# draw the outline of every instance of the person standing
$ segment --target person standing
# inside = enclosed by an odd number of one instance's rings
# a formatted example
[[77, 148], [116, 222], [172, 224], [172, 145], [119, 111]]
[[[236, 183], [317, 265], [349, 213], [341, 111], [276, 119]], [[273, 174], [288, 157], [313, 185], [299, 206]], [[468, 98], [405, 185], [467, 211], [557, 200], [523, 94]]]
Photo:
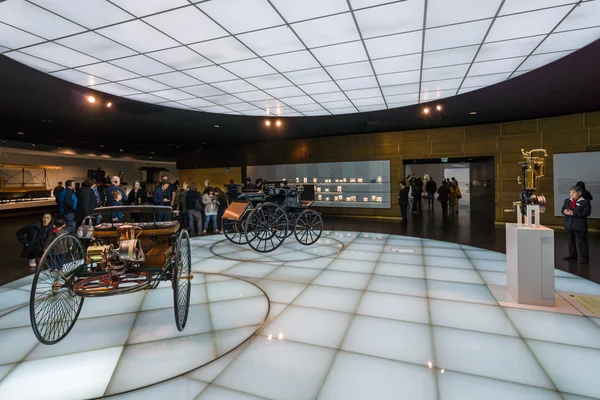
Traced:
[[448, 201], [449, 199], [449, 213], [452, 214], [455, 212], [455, 205], [457, 201], [457, 195], [456, 190], [452, 181], [450, 181], [447, 186], [448, 188], [449, 196]]
[[210, 184], [209, 180], [205, 180], [203, 184], [204, 186], [202, 194], [206, 194], [213, 188], [210, 185]]
[[204, 207], [202, 203], [202, 197], [200, 193], [197, 189], [197, 185], [193, 182], [189, 185], [189, 189], [185, 197], [186, 205], [188, 216], [188, 231], [191, 236], [195, 233], [198, 234], [202, 231], [202, 210]]
[[437, 191], [437, 185], [433, 178], [429, 177], [425, 187], [425, 191], [427, 192], [428, 208], [429, 210], [433, 211], [434, 207], [433, 206], [434, 197]]
[[95, 195], [92, 189], [93, 181], [89, 178], [83, 182], [79, 191], [78, 198], [78, 206], [76, 212], [76, 218], [77, 224], [81, 224], [84, 219], [85, 218], [92, 215], [93, 210], [95, 209], [97, 204], [97, 200]]
[[76, 195], [74, 191], [75, 187], [75, 182], [72, 180], [67, 180], [65, 184], [65, 188], [60, 192], [59, 197], [60, 213], [64, 218], [66, 222], [66, 232], [70, 233], [74, 232], [75, 228], [75, 211], [77, 208], [77, 204], [78, 200]]
[[188, 182], [183, 182], [182, 187], [179, 194], [178, 199], [179, 220], [181, 225], [185, 229], [187, 229], [188, 223], [188, 210], [186, 200], [186, 196], [189, 190]]
[[21, 252], [21, 257], [29, 259], [29, 267], [33, 268], [37, 266], [37, 259], [43, 255], [44, 249], [44, 244], [49, 233], [52, 229], [52, 217], [50, 213], [43, 213], [41, 221], [37, 221], [20, 228], [16, 233], [18, 241], [24, 246]]
[[446, 180], [442, 181], [442, 185], [439, 187], [437, 192], [438, 196], [438, 201], [439, 201], [441, 205], [442, 211], [444, 218], [446, 215], [448, 210], [449, 190], [447, 182], [445, 181]]
[[564, 227], [569, 236], [569, 254], [563, 260], [578, 260], [579, 264], [589, 264], [589, 247], [587, 237], [588, 232], [587, 219], [591, 213], [591, 205], [590, 201], [582, 197], [583, 190], [580, 186], [575, 186], [570, 189], [570, 197], [564, 201], [562, 208], [562, 214], [565, 215]]
[[208, 228], [209, 222], [212, 222], [213, 229], [216, 233], [220, 233], [217, 226], [216, 219], [218, 212], [218, 201], [214, 195], [214, 189], [211, 188], [208, 193], [203, 196], [202, 201], [205, 207], [205, 215], [204, 228], [203, 233], [206, 234]]
[[223, 216], [225, 211], [229, 205], [228, 197], [227, 196], [220, 187], [215, 187], [215, 198], [217, 199], [218, 203], [217, 226], [221, 226], [220, 230], [223, 231], [224, 227], [223, 222]]
[[[153, 204], [161, 206], [171, 206], [171, 200], [168, 189], [171, 183], [167, 181], [162, 181], [160, 186], [155, 189], [153, 195]], [[156, 222], [165, 222], [169, 220], [169, 212], [156, 212]]]
[[[129, 193], [127, 199], [127, 204], [132, 205], [140, 205], [148, 203], [148, 198], [146, 190], [142, 188], [140, 182], [136, 180], [131, 191]], [[131, 217], [134, 222], [141, 222], [142, 214], [138, 213], [131, 213]]]
[[256, 179], [254, 187], [256, 191], [262, 191], [263, 189], [263, 179], [261, 178], [257, 178], [259, 179]]
[[58, 212], [60, 212], [59, 196], [61, 191], [64, 189], [62, 181], [59, 181], [57, 186], [55, 187], [54, 188], [52, 193], [53, 193], [57, 207]]
[[244, 192], [253, 192], [255, 191], [255, 187], [253, 183], [252, 184], [252, 179], [249, 177], [247, 177], [246, 182], [243, 189]]
[[127, 196], [124, 190], [120, 185], [120, 178], [117, 176], [113, 176], [111, 179], [111, 184], [108, 188], [107, 186], [105, 194], [106, 196], [106, 205], [109, 206], [114, 206], [114, 198], [112, 194], [113, 192], [117, 190], [121, 192], [122, 196], [122, 198], [127, 198]]
[[170, 204], [166, 204], [164, 205], [169, 205], [174, 209], [175, 200], [175, 196], [174, 195], [176, 191], [176, 188], [174, 184], [173, 184], [169, 181], [169, 177], [167, 175], [163, 175], [161, 179], [161, 187], [163, 182], [168, 182], [169, 185], [167, 190], [170, 201]]
[[408, 183], [408, 177], [403, 183], [402, 180], [399, 184], [400, 188], [398, 197], [400, 209], [402, 217], [401, 225], [407, 225], [408, 221], [408, 213], [409, 197], [410, 187]]
[[239, 195], [240, 194], [238, 185], [235, 184], [233, 179], [230, 179], [228, 185], [226, 185], [227, 191], [226, 193], [230, 202], [231, 202], [237, 199]]

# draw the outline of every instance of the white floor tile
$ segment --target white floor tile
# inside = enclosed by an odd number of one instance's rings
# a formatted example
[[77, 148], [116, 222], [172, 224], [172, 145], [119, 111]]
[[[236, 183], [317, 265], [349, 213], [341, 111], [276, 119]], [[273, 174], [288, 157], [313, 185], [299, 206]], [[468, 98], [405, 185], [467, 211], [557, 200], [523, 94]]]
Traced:
[[460, 244], [456, 243], [448, 242], [444, 242], [435, 240], [423, 239], [422, 242], [423, 247], [428, 248], [443, 248], [460, 249], [462, 248]]
[[262, 335], [292, 340], [298, 342], [334, 348], [338, 348], [341, 344], [344, 335], [352, 318], [351, 314], [295, 306], [291, 306], [285, 309], [275, 321], [265, 328]]
[[263, 264], [247, 262], [242, 262], [223, 272], [225, 274], [235, 276], [248, 277], [259, 278], [263, 278], [275, 270], [279, 266], [270, 264]]
[[448, 400], [479, 400], [481, 399], [490, 400], [562, 400], [561, 396], [555, 391], [493, 379], [473, 375], [469, 375], [451, 371], [446, 371], [443, 373], [438, 372], [438, 384], [441, 399]]
[[423, 248], [420, 246], [411, 246], [391, 245], [387, 245], [383, 248], [383, 252], [388, 253], [415, 255], [422, 255], [423, 253]]
[[353, 243], [349, 244], [346, 248], [347, 250], [360, 251], [366, 251], [379, 253], [383, 250], [385, 242], [384, 241], [373, 243], [357, 243], [355, 240]]
[[392, 235], [388, 240], [386, 244], [388, 246], [397, 245], [397, 246], [420, 247], [422, 246], [422, 240], [418, 238], [402, 236]]
[[425, 270], [423, 266], [406, 264], [384, 263], [379, 262], [375, 267], [374, 274], [381, 275], [395, 276], [404, 277], [414, 278], [425, 279]]
[[564, 344], [595, 348], [600, 350], [600, 328], [591, 321], [588, 317], [546, 312], [528, 310], [512, 308], [506, 308], [505, 311], [516, 327], [524, 338], [540, 340]]
[[[174, 300], [173, 289], [170, 287], [165, 287], [156, 289], [147, 292], [142, 305], [141, 310], [144, 311], [168, 308], [172, 309], [174, 306]], [[205, 284], [200, 284], [191, 286], [190, 304], [197, 304], [206, 303], [207, 301]], [[84, 307], [87, 305], [84, 302]]]
[[428, 247], [424, 247], [424, 253], [426, 256], [430, 256], [434, 257], [439, 256], [444, 257], [467, 258], [467, 257], [463, 250], [459, 248], [446, 248]]
[[210, 306], [210, 322], [213, 330], [219, 330], [230, 329], [245, 326], [261, 324], [267, 316], [268, 304], [267, 299], [263, 297], [254, 297], [213, 303]]
[[361, 251], [349, 250], [344, 250], [338, 255], [338, 259], [356, 260], [369, 261], [376, 261], [380, 258], [380, 253], [374, 252]]
[[218, 273], [222, 272], [227, 269], [232, 267], [240, 261], [229, 260], [216, 258], [211, 258], [192, 265], [192, 270], [195, 271], [211, 273]]
[[262, 279], [255, 284], [265, 291], [270, 301], [273, 302], [284, 303], [289, 304], [303, 291], [306, 286], [305, 284], [277, 281]]
[[465, 269], [456, 269], [441, 267], [426, 267], [426, 278], [430, 280], [436, 280], [456, 282], [460, 282], [478, 284], [482, 284], [484, 283], [477, 272], [475, 270]]
[[390, 359], [418, 364], [425, 366], [433, 360], [432, 344], [430, 327], [427, 325], [362, 316], [356, 316], [353, 321], [342, 345], [343, 350]]
[[376, 262], [372, 261], [351, 260], [343, 259], [337, 259], [331, 263], [327, 269], [332, 270], [363, 273], [369, 274], [373, 272]]
[[28, 292], [16, 289], [11, 289], [0, 292], [0, 312], [14, 307], [19, 305], [23, 305], [28, 304], [30, 296]]
[[424, 256], [424, 265], [428, 266], [441, 267], [457, 268], [464, 269], [474, 269], [473, 265], [471, 264], [470, 260], [462, 258], [447, 258], [436, 256]]
[[435, 378], [433, 372], [427, 368], [368, 356], [341, 351], [337, 355], [317, 399], [324, 400], [402, 399], [429, 400], [437, 399]]
[[310, 399], [315, 396], [320, 383], [329, 367], [334, 355], [334, 350], [289, 341], [269, 340], [265, 337], [257, 337], [216, 381], [218, 385], [269, 398], [286, 399]]
[[335, 259], [331, 257], [323, 257], [317, 259], [300, 261], [286, 262], [285, 265], [286, 266], [303, 268], [320, 269], [324, 269]]
[[309, 283], [313, 281], [316, 276], [320, 274], [322, 270], [318, 269], [304, 268], [292, 267], [284, 266], [280, 267], [266, 277], [266, 279], [302, 283]]
[[362, 290], [365, 288], [369, 280], [370, 274], [364, 274], [339, 271], [332, 271], [326, 270], [313, 281], [313, 284], [326, 286], [330, 286]]
[[267, 326], [286, 308], [290, 305], [289, 304], [270, 302], [270, 305], [269, 314], [263, 325], [263, 327]]
[[31, 327], [18, 327], [20, 328], [15, 328], [0, 330], [0, 345], [2, 350], [0, 352], [0, 365], [20, 362], [28, 353], [30, 351], [36, 347], [39, 343], [32, 330]]
[[501, 307], [488, 305], [433, 299], [429, 299], [429, 305], [431, 314], [432, 324], [434, 325], [504, 335], [519, 337], [519, 334], [505, 314]]
[[561, 277], [577, 279], [583, 279], [583, 278], [565, 271], [558, 269], [555, 268], [554, 273], [555, 276], [557, 277]]
[[503, 272], [484, 271], [480, 270], [479, 273], [484, 282], [488, 285], [503, 286], [507, 286], [507, 273]]
[[478, 251], [470, 250], [465, 250], [465, 252], [470, 259], [493, 260], [506, 261], [506, 254], [491, 251], [483, 250], [476, 250]]
[[421, 254], [416, 255], [412, 254], [396, 253], [382, 253], [379, 259], [380, 262], [395, 263], [402, 264], [423, 265], [424, 258]]
[[256, 286], [242, 280], [236, 279], [209, 283], [206, 285], [208, 293], [208, 299], [212, 302], [260, 296], [265, 296]]
[[414, 296], [426, 297], [427, 295], [425, 280], [419, 279], [387, 276], [373, 275], [371, 280], [367, 289], [368, 291], [381, 292], [395, 294], [400, 294]]
[[577, 294], [600, 295], [600, 285], [590, 281], [583, 279], [574, 279], [557, 277], [555, 280], [555, 290], [558, 292], [564, 292]]
[[295, 305], [349, 313], [354, 313], [357, 305], [362, 295], [362, 291], [358, 290], [330, 287], [311, 285], [294, 301]]
[[600, 365], [600, 350], [591, 349], [552, 343], [527, 340], [527, 342], [533, 352], [559, 390], [578, 395], [596, 398], [600, 398], [600, 379], [598, 379], [598, 365]]
[[29, 306], [24, 306], [19, 308], [0, 317], [0, 329], [12, 328], [19, 327], [30, 326], [31, 322], [30, 319]]
[[138, 312], [141, 308], [144, 299], [147, 293], [146, 291], [133, 293], [99, 298], [86, 298], [83, 304], [79, 319], [127, 313]]
[[206, 382], [211, 382], [222, 373], [225, 368], [231, 364], [235, 358], [239, 355], [241, 350], [248, 344], [244, 344], [238, 348], [208, 364], [193, 371], [186, 375], [187, 376], [194, 379]]
[[144, 400], [163, 399], [194, 400], [207, 385], [206, 383], [184, 377], [180, 377], [162, 383], [128, 393], [114, 396], [110, 399], [121, 400]]
[[[31, 361], [20, 364], [0, 382], [0, 398], [5, 399], [18, 400], [23, 399], [30, 400], [39, 399], [54, 400], [76, 400], [81, 399], [82, 392], [87, 397], [102, 397], [122, 351], [121, 346], [105, 349]], [[62, 385], [56, 383], [58, 376], [69, 376], [69, 385]], [[85, 368], [80, 367], [85, 364]]]
[[479, 285], [466, 283], [437, 281], [429, 281], [428, 283], [428, 293], [430, 298], [460, 301], [467, 302], [484, 304], [497, 305], [497, 301], [496, 300], [486, 285]]
[[245, 393], [212, 385], [204, 390], [196, 400], [260, 400], [264, 398], [255, 396]]
[[505, 261], [492, 260], [478, 259], [470, 259], [475, 268], [481, 271], [488, 271], [501, 272], [506, 273], [507, 269]]
[[436, 367], [529, 385], [552, 389], [553, 385], [523, 341], [517, 338], [470, 331], [465, 331], [447, 328], [435, 327], [433, 333], [436, 355]]
[[418, 297], [397, 295], [393, 294], [369, 292], [365, 292], [362, 298], [358, 310], [355, 312], [362, 315], [385, 318], [394, 319], [404, 321], [421, 323], [425, 324], [429, 324], [429, 316], [427, 299]]

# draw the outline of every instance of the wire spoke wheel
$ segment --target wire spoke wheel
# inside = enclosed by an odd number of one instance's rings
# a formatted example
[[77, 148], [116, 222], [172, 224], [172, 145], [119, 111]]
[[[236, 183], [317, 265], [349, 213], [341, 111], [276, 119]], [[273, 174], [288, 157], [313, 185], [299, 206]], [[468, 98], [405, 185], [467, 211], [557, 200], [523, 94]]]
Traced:
[[263, 253], [267, 253], [273, 251], [282, 245], [287, 235], [288, 229], [288, 219], [286, 213], [283, 208], [274, 203], [264, 203], [251, 211], [245, 225], [246, 238], [248, 243], [253, 250]]
[[224, 234], [229, 241], [235, 244], [241, 245], [246, 244], [247, 241], [243, 226], [244, 225], [242, 220], [237, 220], [227, 219], [223, 218], [223, 230]]
[[80, 240], [72, 234], [65, 234], [55, 239], [44, 253], [36, 269], [32, 285], [29, 304], [31, 325], [35, 335], [40, 342], [47, 345], [51, 345], [59, 342], [68, 334], [74, 325], [80, 313], [84, 298], [77, 296], [73, 289], [73, 284], [75, 280], [75, 273], [86, 264], [86, 252]]
[[191, 274], [191, 247], [188, 232], [182, 229], [177, 238], [175, 256], [172, 273], [172, 283], [174, 299], [174, 311], [176, 324], [179, 331], [183, 331], [187, 323], [191, 292], [191, 279], [193, 278]]
[[320, 213], [310, 209], [306, 209], [297, 216], [294, 234], [298, 242], [304, 245], [310, 245], [316, 242], [321, 236], [323, 229], [323, 221]]

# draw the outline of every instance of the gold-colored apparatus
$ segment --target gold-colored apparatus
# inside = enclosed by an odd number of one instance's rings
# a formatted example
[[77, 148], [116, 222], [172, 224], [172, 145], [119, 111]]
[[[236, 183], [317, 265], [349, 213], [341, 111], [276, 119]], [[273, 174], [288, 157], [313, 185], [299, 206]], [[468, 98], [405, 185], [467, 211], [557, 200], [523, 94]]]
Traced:
[[142, 249], [141, 242], [137, 238], [142, 232], [142, 227], [125, 224], [118, 227], [118, 236], [117, 245], [95, 243], [88, 247], [87, 252], [87, 264], [94, 263], [106, 271], [116, 275], [126, 273], [128, 269], [139, 267], [145, 264], [145, 255]]
[[518, 178], [519, 183], [523, 182], [523, 188], [520, 197], [520, 204], [521, 212], [524, 216], [527, 212], [527, 205], [538, 205], [540, 209], [540, 213], [544, 213], [546, 209], [546, 198], [542, 195], [536, 194], [538, 187], [538, 179], [544, 176], [544, 157], [548, 156], [546, 149], [535, 149], [527, 151], [521, 148], [523, 159], [519, 164], [522, 166], [522, 177]]

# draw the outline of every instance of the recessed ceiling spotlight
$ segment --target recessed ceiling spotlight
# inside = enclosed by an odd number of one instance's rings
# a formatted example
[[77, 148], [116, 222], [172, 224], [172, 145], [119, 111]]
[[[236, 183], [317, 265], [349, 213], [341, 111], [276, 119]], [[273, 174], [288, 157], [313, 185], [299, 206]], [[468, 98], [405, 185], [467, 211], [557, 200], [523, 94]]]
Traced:
[[276, 121], [276, 126], [279, 127], [282, 125], [282, 122], [279, 120]]
[[3, 142], [1, 143], [5, 143], [8, 141], [5, 139], [0, 140]]
[[99, 146], [102, 148], [105, 146], [102, 144]]
[[17, 132], [18, 135], [24, 135], [24, 132]]
[[89, 103], [95, 103], [96, 100], [94, 96], [87, 96], [87, 98], [86, 98]]
[[214, 128], [218, 128], [221, 126], [218, 125], [214, 125]]
[[152, 155], [156, 154], [154, 153], [156, 152], [151, 152]]
[[112, 103], [110, 102], [109, 101], [106, 105], [107, 108], [111, 108], [112, 107]]
[[62, 150], [62, 147], [60, 146], [57, 148], [60, 150]]
[[476, 115], [478, 113], [475, 111], [473, 111], [468, 114], [472, 115]]
[[125, 151], [123, 149], [119, 149], [120, 153], [121, 152]]
[[35, 147], [37, 145], [34, 143], [32, 143], [32, 147]]
[[425, 114], [429, 114], [430, 110], [428, 107], [426, 107], [423, 109], [423, 113]]
[[265, 123], [265, 124], [267, 127], [271, 125], [271, 121], [270, 120], [266, 120]]
[[437, 105], [436, 108], [437, 111], [441, 111], [442, 110], [442, 106], [441, 105]]

